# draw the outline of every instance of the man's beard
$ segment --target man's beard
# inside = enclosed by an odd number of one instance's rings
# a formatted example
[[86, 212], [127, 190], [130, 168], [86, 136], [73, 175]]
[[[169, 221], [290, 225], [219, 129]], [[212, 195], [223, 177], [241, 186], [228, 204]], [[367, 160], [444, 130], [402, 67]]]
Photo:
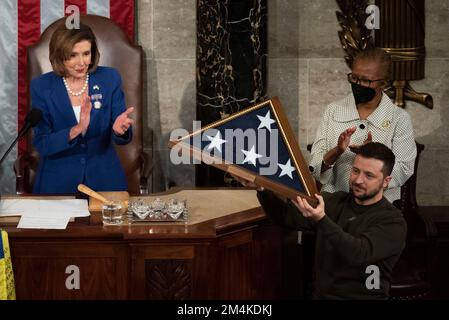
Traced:
[[361, 201], [365, 201], [375, 197], [379, 192], [379, 191], [383, 189], [383, 185], [382, 184], [377, 188], [371, 192], [363, 194], [364, 195], [359, 196], [355, 195], [353, 190], [352, 188], [352, 184], [350, 184], [349, 189], [351, 193], [354, 197], [355, 198]]

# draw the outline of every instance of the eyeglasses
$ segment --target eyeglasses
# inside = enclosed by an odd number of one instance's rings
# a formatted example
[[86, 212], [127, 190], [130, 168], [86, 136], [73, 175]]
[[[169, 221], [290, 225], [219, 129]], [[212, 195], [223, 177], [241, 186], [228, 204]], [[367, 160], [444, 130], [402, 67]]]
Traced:
[[351, 73], [347, 73], [347, 78], [350, 83], [354, 83], [367, 87], [371, 87], [371, 84], [380, 81], [385, 81], [385, 79], [367, 80], [369, 79], [361, 79]]

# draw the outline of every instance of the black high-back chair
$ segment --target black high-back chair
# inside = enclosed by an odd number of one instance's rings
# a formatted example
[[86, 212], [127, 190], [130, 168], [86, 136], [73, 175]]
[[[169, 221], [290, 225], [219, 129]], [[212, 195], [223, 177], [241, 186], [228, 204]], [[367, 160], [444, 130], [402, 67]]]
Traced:
[[435, 225], [428, 217], [421, 214], [419, 208], [416, 198], [416, 184], [420, 154], [424, 150], [424, 146], [416, 141], [417, 151], [417, 156], [415, 162], [414, 173], [402, 187], [401, 191], [400, 208], [407, 223], [407, 239], [406, 246], [400, 258], [393, 271], [390, 293], [392, 299], [399, 300], [412, 300], [432, 298], [432, 284], [434, 279], [432, 277], [435, 273], [436, 259], [437, 230]]

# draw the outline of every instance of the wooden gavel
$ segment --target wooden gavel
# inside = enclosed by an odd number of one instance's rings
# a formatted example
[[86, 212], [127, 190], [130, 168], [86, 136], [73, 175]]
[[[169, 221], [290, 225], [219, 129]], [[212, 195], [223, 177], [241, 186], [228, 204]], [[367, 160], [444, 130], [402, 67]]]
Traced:
[[110, 203], [113, 201], [109, 200], [97, 192], [95, 191], [83, 184], [79, 184], [78, 186], [78, 190], [83, 193], [92, 197], [95, 198], [103, 203]]

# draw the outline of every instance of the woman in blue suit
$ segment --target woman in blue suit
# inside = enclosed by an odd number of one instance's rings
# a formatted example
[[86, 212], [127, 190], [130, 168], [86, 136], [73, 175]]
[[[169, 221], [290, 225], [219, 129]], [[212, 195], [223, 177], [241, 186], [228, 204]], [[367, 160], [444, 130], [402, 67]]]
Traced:
[[32, 107], [42, 110], [43, 116], [42, 121], [35, 127], [33, 143], [40, 155], [40, 162], [33, 189], [33, 193], [76, 193], [78, 183], [83, 183], [97, 191], [114, 191], [127, 190], [126, 177], [114, 148], [113, 142], [120, 145], [131, 142], [133, 120], [129, 117], [134, 108], [126, 109], [124, 96], [121, 86], [121, 78], [118, 72], [112, 68], [98, 66], [99, 56], [95, 35], [88, 26], [81, 24], [79, 29], [67, 29], [63, 22], [53, 33], [50, 43], [50, 60], [54, 71], [35, 78], [31, 81], [31, 93]]

